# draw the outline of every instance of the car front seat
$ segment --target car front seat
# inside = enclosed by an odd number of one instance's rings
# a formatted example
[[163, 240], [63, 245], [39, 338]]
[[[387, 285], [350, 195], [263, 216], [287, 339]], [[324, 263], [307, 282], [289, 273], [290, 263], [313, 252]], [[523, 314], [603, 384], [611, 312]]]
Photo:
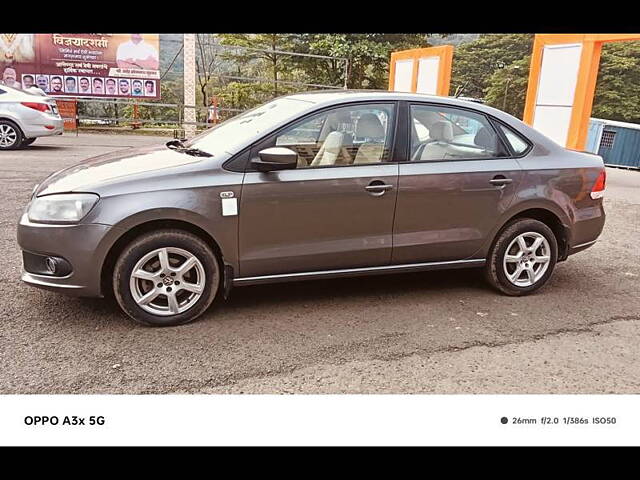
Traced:
[[375, 114], [368, 113], [363, 115], [357, 120], [355, 137], [360, 138], [365, 138], [366, 140], [359, 148], [353, 163], [354, 164], [377, 163], [381, 161], [384, 150], [384, 141], [385, 133], [381, 122]]
[[439, 121], [432, 124], [429, 128], [429, 132], [430, 140], [425, 144], [419, 157], [420, 160], [440, 160], [446, 158], [447, 154], [451, 151], [451, 147], [450, 143], [453, 139], [453, 131], [452, 124], [447, 121]]
[[311, 167], [334, 165], [340, 153], [343, 143], [344, 136], [342, 132], [334, 131], [328, 134], [322, 146], [311, 163]]

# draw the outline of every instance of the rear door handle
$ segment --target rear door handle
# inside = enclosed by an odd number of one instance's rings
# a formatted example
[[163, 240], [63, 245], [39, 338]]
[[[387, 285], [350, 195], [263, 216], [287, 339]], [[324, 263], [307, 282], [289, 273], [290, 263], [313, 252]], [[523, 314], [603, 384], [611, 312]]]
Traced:
[[386, 191], [392, 189], [393, 185], [389, 184], [385, 184], [382, 180], [375, 180], [365, 187], [365, 189], [370, 195], [375, 196], [380, 196], [384, 195]]
[[504, 186], [508, 184], [511, 184], [513, 180], [509, 178], [499, 175], [490, 180], [490, 183], [495, 186]]
[[373, 185], [369, 185], [364, 188], [368, 191], [385, 191], [389, 190], [393, 188], [393, 185], [387, 184], [375, 184]]

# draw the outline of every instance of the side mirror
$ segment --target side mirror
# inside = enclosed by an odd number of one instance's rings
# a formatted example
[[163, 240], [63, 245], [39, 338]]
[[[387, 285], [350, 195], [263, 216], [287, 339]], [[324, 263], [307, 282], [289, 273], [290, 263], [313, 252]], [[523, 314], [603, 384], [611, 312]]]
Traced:
[[255, 169], [262, 172], [266, 172], [275, 170], [294, 169], [297, 167], [297, 162], [298, 156], [296, 152], [288, 148], [280, 147], [272, 147], [262, 150], [258, 154], [260, 159], [253, 159], [251, 162], [251, 166]]

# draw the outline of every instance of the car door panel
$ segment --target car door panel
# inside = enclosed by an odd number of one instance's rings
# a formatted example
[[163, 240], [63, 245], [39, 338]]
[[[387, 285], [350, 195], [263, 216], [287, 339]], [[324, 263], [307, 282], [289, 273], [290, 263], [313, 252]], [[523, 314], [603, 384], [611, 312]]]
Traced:
[[[268, 172], [246, 172], [241, 198], [239, 236], [240, 271], [242, 277], [386, 265], [391, 262], [393, 220], [398, 184], [398, 164], [383, 163], [371, 165], [300, 169]], [[365, 189], [373, 182], [389, 184], [392, 188], [380, 194]]]
[[[488, 160], [472, 160], [404, 163], [399, 165], [399, 189], [393, 236], [394, 245], [392, 263], [399, 264], [422, 262], [458, 260], [472, 257], [482, 246], [499, 217], [509, 207], [522, 176], [520, 165], [515, 159], [492, 159]], [[512, 182], [501, 186], [490, 183], [496, 176], [509, 178]]]

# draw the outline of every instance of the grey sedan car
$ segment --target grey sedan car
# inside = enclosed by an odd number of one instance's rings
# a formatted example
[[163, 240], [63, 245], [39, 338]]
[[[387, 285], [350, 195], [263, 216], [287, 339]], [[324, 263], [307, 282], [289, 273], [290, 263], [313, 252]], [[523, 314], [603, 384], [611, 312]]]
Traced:
[[23, 253], [23, 281], [33, 286], [84, 296], [114, 295], [121, 308], [135, 321], [154, 326], [182, 324], [196, 319], [218, 298], [227, 297], [232, 287], [253, 284], [439, 269], [483, 267], [489, 284], [505, 294], [517, 296], [535, 292], [547, 282], [557, 263], [595, 243], [605, 222], [602, 199], [606, 175], [601, 157], [565, 149], [516, 118], [487, 106], [453, 98], [380, 91], [331, 91], [283, 96], [227, 121], [190, 140], [98, 156], [51, 175], [36, 187], [18, 226], [18, 241]]

